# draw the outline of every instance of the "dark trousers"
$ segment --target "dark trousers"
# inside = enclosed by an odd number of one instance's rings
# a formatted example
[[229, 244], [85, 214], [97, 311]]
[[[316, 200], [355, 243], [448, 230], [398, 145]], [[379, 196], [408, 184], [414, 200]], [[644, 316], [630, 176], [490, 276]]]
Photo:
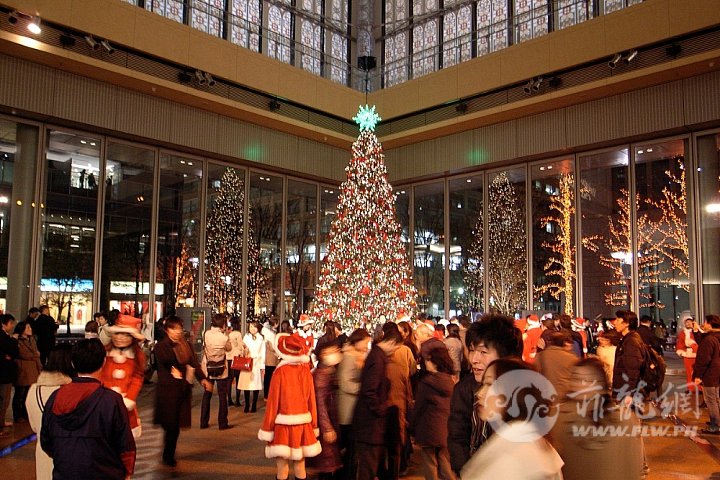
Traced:
[[239, 371], [231, 369], [232, 360], [228, 360], [228, 370], [230, 378], [230, 383], [228, 387], [228, 392], [227, 396], [228, 404], [233, 405], [232, 398], [232, 383], [234, 379], [236, 388], [235, 389], [236, 396], [235, 397], [235, 403], [238, 407], [240, 405], [239, 398], [239, 390], [237, 390], [237, 384], [239, 377]]
[[355, 442], [355, 449], [357, 460], [356, 464], [357, 466], [356, 480], [373, 480], [376, 476], [381, 456], [384, 446], [382, 445], [374, 445], [361, 442]]
[[263, 398], [267, 399], [269, 391], [271, 378], [276, 367], [274, 366], [267, 366], [266, 364], [265, 368], [263, 386]]
[[13, 420], [16, 422], [21, 419], [28, 420], [28, 414], [25, 403], [29, 390], [30, 386], [15, 386], [12, 401]]
[[399, 477], [400, 467], [403, 445], [401, 439], [399, 412], [398, 406], [390, 406], [387, 411], [386, 419], [384, 451], [379, 463], [378, 478], [382, 480], [397, 480]]
[[[217, 384], [217, 389], [219, 400], [218, 423], [218, 427], [224, 427], [228, 425], [228, 392], [233, 378], [229, 377], [225, 379], [209, 379], [209, 381]], [[201, 406], [200, 427], [207, 427], [209, 422], [210, 410], [210, 403], [213, 394], [212, 392], [204, 391]]]
[[355, 479], [356, 474], [354, 450], [354, 441], [352, 433], [353, 432], [352, 425], [340, 425], [340, 447], [342, 455], [342, 460], [343, 466], [339, 472], [337, 477], [343, 480], [351, 480]]
[[171, 462], [175, 460], [175, 454], [180, 431], [179, 426], [168, 427], [164, 426], [165, 432], [163, 455], [163, 460], [167, 462]]

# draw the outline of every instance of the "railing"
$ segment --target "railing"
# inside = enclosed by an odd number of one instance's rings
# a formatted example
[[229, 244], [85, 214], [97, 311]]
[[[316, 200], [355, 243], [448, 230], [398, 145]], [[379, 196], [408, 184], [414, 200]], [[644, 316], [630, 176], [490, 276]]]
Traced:
[[[402, 42], [401, 55], [394, 59], [392, 51], [386, 50], [383, 64], [368, 74], [348, 61], [351, 43], [356, 42], [347, 33], [347, 24], [328, 18], [322, 19], [319, 15], [290, 6], [279, 0], [140, 0], [123, 0], [230, 42], [295, 66], [319, 76], [361, 91], [372, 91], [389, 87], [474, 58], [483, 56], [522, 42], [581, 23], [598, 15], [607, 14], [638, 3], [644, 0], [540, 0], [526, 2], [516, 8], [514, 16], [509, 15], [510, 8], [476, 11], [477, 23], [470, 26], [467, 20], [462, 23], [465, 31], [448, 31], [440, 32], [438, 18], [455, 18], [462, 9], [481, 8], [476, 0], [457, 3], [451, 7], [393, 27], [379, 42], [385, 48], [395, 41]], [[415, 51], [409, 41], [410, 34], [421, 35], [429, 24], [434, 29], [427, 34], [430, 39], [444, 39], [440, 43]], [[290, 15], [294, 15], [301, 26], [295, 36], [290, 30]], [[270, 8], [268, 23], [276, 28], [263, 27], [263, 8]], [[303, 29], [302, 25], [312, 27]]]

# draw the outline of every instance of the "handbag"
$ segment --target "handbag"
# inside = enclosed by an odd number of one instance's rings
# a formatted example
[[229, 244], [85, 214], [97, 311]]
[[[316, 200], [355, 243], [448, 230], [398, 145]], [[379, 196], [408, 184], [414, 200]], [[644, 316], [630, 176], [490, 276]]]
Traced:
[[253, 367], [253, 358], [251, 357], [235, 356], [232, 361], [231, 368], [236, 371], [252, 371]]
[[210, 360], [208, 353], [206, 348], [204, 346], [204, 350], [206, 361], [206, 368], [208, 377], [212, 378], [216, 378], [220, 377], [224, 374], [226, 366], [226, 362], [225, 358], [218, 360]]

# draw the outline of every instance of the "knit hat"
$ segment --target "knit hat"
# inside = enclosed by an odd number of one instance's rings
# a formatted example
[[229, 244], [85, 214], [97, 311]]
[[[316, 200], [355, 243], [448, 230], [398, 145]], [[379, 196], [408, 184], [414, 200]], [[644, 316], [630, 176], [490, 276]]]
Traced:
[[108, 332], [113, 333], [128, 333], [138, 340], [145, 340], [145, 337], [140, 332], [140, 319], [128, 315], [120, 314], [116, 320], [115, 324], [107, 328]]
[[276, 336], [274, 348], [279, 358], [289, 363], [308, 363], [310, 360], [309, 353], [309, 349], [305, 339], [296, 334], [281, 333]]

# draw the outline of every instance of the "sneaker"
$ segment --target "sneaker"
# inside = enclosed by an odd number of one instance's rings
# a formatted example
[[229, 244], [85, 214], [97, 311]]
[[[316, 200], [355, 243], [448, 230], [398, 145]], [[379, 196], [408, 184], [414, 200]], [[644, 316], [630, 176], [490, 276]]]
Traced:
[[163, 459], [162, 462], [165, 465], [173, 468], [177, 466], [177, 461], [174, 459]]
[[701, 429], [701, 433], [705, 434], [718, 435], [720, 434], [720, 428], [716, 427], [714, 428], [710, 427], [712, 428]]

